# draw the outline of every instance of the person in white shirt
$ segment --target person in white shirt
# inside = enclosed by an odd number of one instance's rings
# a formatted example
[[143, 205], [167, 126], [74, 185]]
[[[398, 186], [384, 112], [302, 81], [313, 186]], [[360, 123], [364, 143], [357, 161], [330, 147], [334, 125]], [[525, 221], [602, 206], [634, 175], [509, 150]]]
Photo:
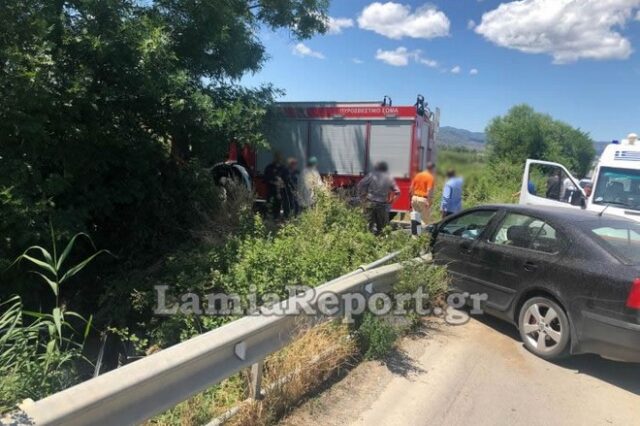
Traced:
[[298, 194], [300, 207], [304, 209], [311, 207], [316, 203], [318, 192], [324, 190], [324, 184], [320, 174], [317, 169], [317, 165], [318, 161], [316, 157], [310, 157], [305, 168], [302, 173], [299, 183]]
[[572, 195], [577, 191], [577, 189], [569, 177], [566, 177], [563, 181], [561, 189], [561, 193], [560, 200], [568, 202], [571, 202]]

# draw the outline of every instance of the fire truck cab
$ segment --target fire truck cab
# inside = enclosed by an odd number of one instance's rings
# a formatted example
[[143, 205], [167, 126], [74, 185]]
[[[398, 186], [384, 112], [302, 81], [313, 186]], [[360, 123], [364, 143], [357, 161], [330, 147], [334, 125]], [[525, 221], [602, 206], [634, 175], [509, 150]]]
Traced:
[[425, 104], [421, 96], [415, 106], [392, 106], [388, 103], [372, 102], [314, 103], [280, 103], [277, 107], [277, 120], [272, 129], [266, 133], [271, 149], [255, 152], [255, 167], [254, 180], [259, 197], [266, 195], [262, 175], [266, 167], [273, 159], [274, 153], [279, 153], [283, 159], [291, 157], [296, 158], [302, 167], [311, 156], [318, 159], [318, 170], [325, 178], [329, 177], [334, 188], [351, 188], [380, 161], [388, 162], [390, 174], [396, 179], [402, 194], [392, 207], [392, 211], [405, 212], [410, 210], [409, 188], [411, 180], [416, 173], [425, 168], [426, 163], [436, 159], [436, 142], [439, 125], [439, 109], [432, 113]]

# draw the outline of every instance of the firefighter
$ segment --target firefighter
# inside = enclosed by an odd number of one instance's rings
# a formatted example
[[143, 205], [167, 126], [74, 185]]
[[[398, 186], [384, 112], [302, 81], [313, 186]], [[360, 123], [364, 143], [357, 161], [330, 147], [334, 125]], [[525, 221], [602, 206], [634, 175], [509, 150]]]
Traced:
[[282, 157], [277, 151], [274, 155], [273, 161], [265, 168], [264, 175], [265, 182], [267, 186], [267, 205], [274, 219], [278, 220], [280, 217], [284, 195], [285, 185], [283, 177], [285, 176], [286, 170], [282, 163]]
[[423, 226], [426, 226], [430, 217], [431, 206], [435, 181], [435, 171], [436, 167], [434, 163], [428, 162], [425, 170], [415, 175], [411, 183], [410, 191], [412, 208], [414, 212], [418, 213], [420, 217], [419, 221], [421, 222]]
[[366, 177], [362, 179], [358, 185], [358, 193], [366, 200], [368, 213], [369, 229], [378, 236], [389, 223], [389, 208], [401, 193], [395, 181], [388, 173], [388, 165], [384, 162], [380, 162], [375, 167], [373, 172], [369, 173]]
[[316, 203], [318, 192], [324, 190], [324, 184], [320, 175], [317, 169], [317, 165], [318, 161], [316, 157], [310, 157], [300, 179], [298, 187], [298, 199], [301, 209], [305, 209], [311, 207]]

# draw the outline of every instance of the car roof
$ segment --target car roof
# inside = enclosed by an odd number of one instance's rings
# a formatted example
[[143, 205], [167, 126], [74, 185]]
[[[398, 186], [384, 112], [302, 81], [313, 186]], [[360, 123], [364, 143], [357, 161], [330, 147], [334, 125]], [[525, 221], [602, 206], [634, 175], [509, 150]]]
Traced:
[[605, 214], [602, 216], [597, 212], [568, 207], [555, 207], [537, 206], [510, 204], [494, 204], [479, 206], [476, 208], [491, 208], [504, 209], [511, 212], [535, 215], [564, 224], [576, 224], [596, 221], [600, 222], [633, 224], [637, 226], [637, 222], [630, 219]]

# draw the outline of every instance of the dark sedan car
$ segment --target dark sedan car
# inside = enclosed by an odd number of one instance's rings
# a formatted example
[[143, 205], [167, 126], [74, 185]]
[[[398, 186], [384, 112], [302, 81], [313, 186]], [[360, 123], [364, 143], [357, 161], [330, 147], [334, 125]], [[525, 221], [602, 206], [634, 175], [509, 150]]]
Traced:
[[611, 359], [640, 362], [640, 224], [630, 220], [578, 210], [511, 205], [480, 206], [455, 215], [432, 227], [432, 247], [436, 263], [447, 265], [452, 277], [454, 288], [472, 294], [487, 294], [484, 311], [516, 324], [525, 345], [530, 351], [545, 359], [554, 359], [566, 354], [595, 353]]

